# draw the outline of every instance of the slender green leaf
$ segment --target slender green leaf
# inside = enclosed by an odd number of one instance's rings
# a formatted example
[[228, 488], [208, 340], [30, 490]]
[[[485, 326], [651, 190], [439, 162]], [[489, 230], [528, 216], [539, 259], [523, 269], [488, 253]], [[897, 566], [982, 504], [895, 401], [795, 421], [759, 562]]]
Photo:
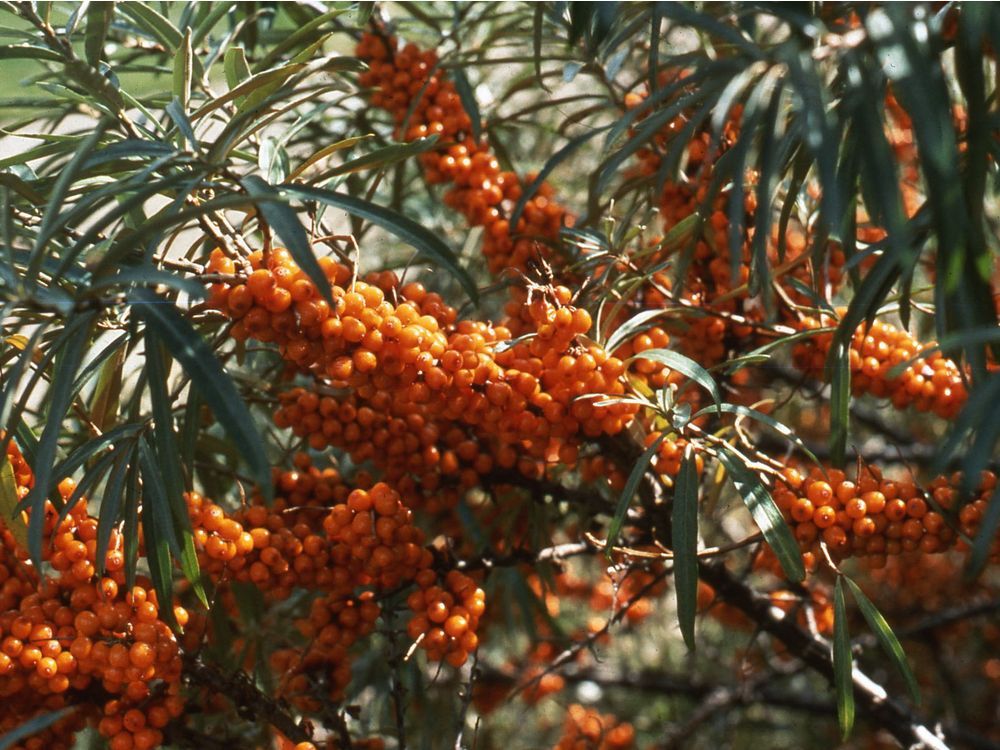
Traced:
[[86, 17], [85, 40], [85, 56], [88, 63], [93, 67], [97, 67], [103, 55], [105, 40], [114, 14], [115, 2], [93, 2], [88, 7]]
[[139, 539], [140, 457], [137, 443], [134, 453], [134, 457], [130, 462], [126, 479], [122, 534], [126, 563], [125, 569], [126, 575], [126, 585], [129, 590], [134, 585], [135, 581], [139, 548]]
[[411, 219], [391, 210], [352, 196], [324, 189], [290, 184], [284, 184], [280, 188], [304, 200], [316, 201], [332, 206], [369, 221], [385, 229], [409, 244], [433, 264], [446, 270], [458, 280], [472, 301], [478, 303], [479, 295], [475, 282], [464, 268], [460, 266], [457, 258], [450, 248], [435, 234]]
[[255, 175], [244, 178], [244, 184], [251, 198], [267, 198], [267, 201], [259, 203], [258, 207], [265, 221], [278, 235], [285, 244], [295, 261], [315, 284], [324, 299], [333, 304], [332, 291], [329, 281], [319, 264], [312, 250], [306, 233], [296, 212], [288, 205], [286, 195], [272, 187]]
[[[141, 518], [147, 559], [150, 573], [159, 602], [171, 602], [173, 594], [173, 580], [171, 554], [179, 555], [180, 549], [175, 536], [167, 500], [163, 493], [160, 474], [157, 468], [156, 458], [151, 447], [142, 436], [139, 440], [139, 455], [142, 479], [143, 498]], [[177, 628], [172, 606], [161, 607], [161, 614], [171, 627]]]
[[197, 48], [213, 29], [219, 21], [233, 10], [235, 3], [231, 2], [219, 2], [215, 3], [198, 3], [199, 9], [203, 7], [210, 9], [198, 23], [192, 38], [192, 46]]
[[101, 291], [118, 287], [128, 288], [133, 287], [147, 287], [166, 286], [184, 293], [194, 300], [204, 299], [207, 295], [204, 284], [193, 279], [184, 277], [172, 272], [161, 270], [148, 265], [132, 267], [118, 267], [113, 275], [95, 277], [90, 291]]
[[548, 91], [544, 84], [541, 67], [542, 41], [544, 14], [544, 5], [541, 3], [536, 3], [534, 7], [533, 20], [533, 52], [535, 75], [536, 80], [541, 87]]
[[[355, 145], [373, 137], [373, 133], [364, 135], [346, 138], [327, 145], [315, 152], [289, 173], [286, 182], [292, 182], [311, 166], [332, 154]], [[276, 154], [285, 152], [284, 145], [288, 140], [283, 137], [277, 139], [272, 147]], [[322, 176], [328, 176], [328, 172]]]
[[[808, 456], [814, 463], [819, 464], [818, 459], [801, 438], [789, 427], [769, 415], [752, 408], [738, 404], [724, 403], [718, 408], [723, 412], [735, 414], [756, 420], [770, 427]], [[715, 407], [705, 407], [691, 416], [693, 420], [715, 411]]]
[[43, 530], [45, 517], [44, 506], [52, 487], [52, 472], [64, 419], [74, 395], [72, 388], [90, 337], [90, 332], [98, 315], [95, 311], [81, 314], [67, 325], [62, 334], [59, 345], [61, 352], [47, 396], [49, 406], [44, 428], [40, 437], [34, 466], [35, 484], [25, 499], [25, 503], [31, 510], [29, 521], [29, 553], [36, 567], [40, 565], [42, 557]]
[[920, 691], [901, 644], [884, 617], [856, 583], [850, 577], [844, 577], [861, 613], [876, 636], [882, 648], [892, 661], [895, 668], [905, 680], [910, 695], [915, 702], [920, 703]]
[[967, 575], [971, 578], [978, 577], [986, 565], [995, 546], [1000, 528], [1000, 491], [994, 491], [987, 505], [974, 539], [971, 552], [967, 566]]
[[302, 44], [313, 44], [316, 40], [327, 36], [327, 32], [321, 31], [322, 27], [349, 9], [339, 8], [327, 12], [320, 15], [298, 28], [293, 32], [273, 45], [255, 66], [255, 70], [260, 71], [275, 63], [282, 55]]
[[830, 435], [829, 439], [832, 463], [838, 467], [843, 466], [845, 458], [849, 427], [851, 389], [850, 346], [834, 340], [827, 361], [831, 386], [830, 406], [831, 414]]
[[853, 656], [847, 621], [846, 604], [842, 581], [843, 577], [838, 574], [835, 589], [833, 648], [834, 681], [837, 704], [838, 721], [842, 736], [846, 740], [853, 726], [855, 713], [853, 677]]
[[16, 542], [24, 549], [28, 549], [28, 528], [21, 513], [18, 509], [19, 500], [16, 481], [11, 462], [5, 454], [0, 465], [0, 520], [12, 534]]
[[153, 328], [210, 406], [229, 437], [239, 449], [262, 493], [270, 501], [273, 497], [270, 465], [261, 436], [246, 405], [232, 381], [226, 374], [209, 346], [174, 306], [146, 290], [137, 290], [135, 296], [141, 307], [135, 308], [148, 325]]
[[624, 487], [608, 529], [607, 540], [605, 550], [606, 556], [610, 558], [612, 549], [616, 542], [624, 523], [627, 512], [635, 495], [639, 484], [646, 472], [654, 455], [667, 435], [662, 433], [641, 455], [632, 469]]
[[677, 352], [666, 349], [650, 349], [633, 356], [629, 360], [645, 359], [663, 364], [670, 368], [686, 376], [704, 388], [712, 397], [720, 414], [722, 401], [718, 386], [709, 372], [695, 361]]
[[478, 143], [482, 132], [482, 119], [474, 91], [467, 77], [464, 69], [460, 67], [452, 68], [451, 74], [463, 108], [471, 120], [473, 137]]
[[[183, 469], [179, 460], [179, 453], [174, 430], [171, 398], [168, 389], [169, 370], [164, 358], [158, 337], [150, 331], [146, 338], [146, 352], [147, 379], [154, 420], [154, 430], [155, 450], [165, 499], [173, 521], [172, 525], [174, 537], [180, 541], [178, 558], [183, 572], [202, 604], [208, 608], [208, 600], [201, 583], [201, 576], [194, 544], [193, 531], [184, 496]], [[152, 479], [144, 473], [144, 479]]]
[[729, 449], [723, 448], [718, 451], [718, 457], [729, 474], [737, 490], [781, 565], [786, 576], [797, 583], [805, 578], [804, 565], [799, 547], [791, 531], [785, 522], [770, 493], [757, 474], [746, 466], [743, 459]]
[[14, 45], [6, 45], [0, 46], [0, 60], [11, 59], [32, 59], [53, 62], [63, 62], [63, 56], [47, 48], [26, 44], [16, 44]]
[[622, 324], [615, 327], [605, 342], [604, 347], [608, 352], [613, 352], [624, 343], [636, 335], [650, 327], [650, 321], [667, 314], [667, 310], [644, 310], [634, 315]]
[[698, 540], [698, 505], [699, 485], [694, 456], [688, 451], [682, 461], [675, 485], [671, 521], [672, 527], [673, 571], [679, 624], [685, 642], [691, 652], [695, 650], [695, 622], [697, 610], [698, 570], [697, 548]]
[[8, 750], [39, 733], [63, 719], [77, 709], [74, 705], [57, 710], [44, 712], [26, 721], [15, 728], [0, 735], [0, 750]]
[[70, 162], [60, 170], [60, 173], [49, 194], [49, 200], [47, 204], [33, 244], [31, 261], [24, 276], [37, 285], [37, 276], [49, 241], [61, 225], [60, 218], [64, 213], [63, 205], [70, 187], [84, 165], [91, 157], [92, 152], [110, 124], [107, 120], [101, 119], [91, 134], [81, 142]]
[[182, 34], [168, 19], [156, 11], [148, 4], [140, 2], [124, 2], [118, 4], [118, 8], [126, 15], [134, 21], [139, 29], [161, 43], [171, 52], [177, 49], [182, 43]]
[[224, 60], [224, 68], [227, 84], [230, 89], [234, 89], [253, 75], [246, 58], [244, 47], [231, 47], [225, 51]]
[[[392, 144], [375, 150], [324, 171], [321, 175], [309, 182], [314, 182], [345, 174], [349, 174], [368, 169], [382, 169], [430, 150], [434, 147], [438, 140], [437, 135], [428, 137], [416, 139], [406, 143]], [[320, 153], [326, 152], [324, 148]]]
[[303, 69], [304, 64], [290, 64], [282, 67], [257, 74], [246, 80], [234, 88], [205, 104], [192, 114], [190, 120], [195, 121], [230, 102], [242, 97], [246, 97], [264, 87], [274, 84], [281, 85], [289, 76]]
[[116, 462], [110, 473], [102, 496], [98, 520], [97, 547], [95, 556], [98, 571], [98, 575], [103, 575], [105, 571], [107, 552], [109, 548], [111, 533], [118, 525], [121, 515], [124, 490], [130, 466], [134, 461], [135, 451], [135, 441], [126, 449], [116, 450]]
[[65, 459], [54, 466], [51, 473], [51, 484], [55, 485], [65, 478], [69, 477], [93, 458], [100, 452], [120, 441], [132, 438], [142, 431], [145, 426], [141, 423], [127, 423], [108, 430], [100, 435], [90, 439], [72, 451]]
[[180, 105], [181, 113], [187, 108], [190, 100], [193, 74], [192, 65], [192, 32], [189, 26], [185, 31], [182, 41], [175, 54], [173, 74], [173, 95]]
[[[43, 336], [49, 329], [49, 325], [43, 324], [38, 326], [24, 345], [21, 353], [14, 365], [4, 372], [5, 385], [0, 397], [0, 422], [5, 428], [5, 434], [0, 441], [0, 455], [4, 454], [8, 442], [12, 436], [11, 425], [17, 421], [26, 406], [26, 401], [32, 389], [30, 386], [19, 394], [22, 379], [29, 365], [33, 363]], [[36, 363], [35, 377], [40, 377], [41, 371], [55, 354], [55, 349], [51, 347], [42, 356], [42, 360]], [[15, 408], [15, 400], [18, 396], [20, 401]]]

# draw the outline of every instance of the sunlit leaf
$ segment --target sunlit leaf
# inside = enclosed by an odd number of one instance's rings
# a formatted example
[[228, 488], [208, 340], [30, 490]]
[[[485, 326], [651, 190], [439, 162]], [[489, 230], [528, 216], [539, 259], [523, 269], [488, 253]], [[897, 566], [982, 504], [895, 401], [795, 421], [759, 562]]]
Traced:
[[258, 204], [258, 208], [269, 226], [273, 229], [284, 243], [295, 261], [314, 283], [324, 299], [333, 305], [332, 292], [330, 283], [317, 260], [298, 215], [288, 204], [281, 191], [275, 189], [254, 174], [245, 178], [244, 183], [251, 197], [269, 199]]
[[688, 377], [706, 390], [713, 397], [717, 410], [721, 408], [722, 401], [720, 392], [717, 384], [709, 372], [695, 361], [675, 351], [666, 349], [649, 349], [633, 356], [630, 360], [644, 359], [660, 363]]
[[690, 650], [695, 650], [695, 621], [697, 610], [698, 570], [697, 545], [698, 541], [698, 477], [694, 455], [689, 452], [682, 460], [679, 473], [675, 482], [673, 504], [671, 517], [674, 579], [680, 628], [685, 642]]
[[475, 282], [465, 269], [461, 267], [453, 251], [435, 234], [411, 219], [392, 210], [349, 195], [320, 188], [287, 184], [279, 187], [303, 200], [320, 202], [340, 209], [371, 222], [395, 235], [413, 247], [418, 253], [437, 267], [445, 269], [457, 279], [472, 301], [478, 303], [479, 294]]
[[835, 588], [834, 601], [833, 666], [838, 719], [842, 737], [846, 739], [849, 735], [854, 724], [855, 710], [853, 675], [853, 660], [852, 649], [848, 627], [845, 597], [843, 589], [842, 576], [838, 575]]
[[605, 550], [606, 556], [610, 557], [612, 549], [616, 542], [624, 523], [627, 512], [633, 500], [639, 485], [646, 473], [655, 454], [667, 435], [662, 433], [641, 455], [636, 462], [631, 471], [620, 496], [608, 529], [606, 546]]
[[892, 629], [879, 611], [852, 579], [844, 577], [862, 614], [878, 640], [884, 652], [890, 657], [894, 666], [906, 682], [909, 693], [915, 702], [920, 702], [920, 691], [901, 644]]
[[269, 501], [273, 496], [270, 465], [260, 433], [246, 405], [232, 381], [225, 373], [211, 348], [172, 304], [145, 290], [137, 290], [135, 295], [140, 305], [136, 307], [138, 313], [156, 332], [210, 406], [229, 437], [239, 449], [262, 493]]
[[28, 546], [28, 530], [27, 525], [22, 514], [18, 509], [19, 500], [16, 481], [11, 463], [8, 457], [4, 454], [0, 468], [0, 521], [11, 533], [22, 549], [27, 550]]
[[789, 527], [784, 520], [770, 493], [758, 475], [746, 466], [742, 459], [727, 449], [723, 448], [718, 451], [719, 459], [726, 469], [733, 483], [778, 560], [786, 576], [793, 581], [802, 581], [806, 575], [801, 553], [797, 542]]

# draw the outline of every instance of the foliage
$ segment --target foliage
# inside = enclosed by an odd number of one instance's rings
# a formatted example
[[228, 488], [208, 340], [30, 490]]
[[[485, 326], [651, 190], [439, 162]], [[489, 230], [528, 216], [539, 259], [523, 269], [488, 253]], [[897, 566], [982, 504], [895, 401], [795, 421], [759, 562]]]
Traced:
[[[996, 744], [997, 631], [975, 619], [997, 609], [996, 391], [997, 49], [1000, 14], [991, 4], [615, 3], [2, 3], [0, 59], [19, 81], [1, 100], [6, 140], [0, 159], [0, 305], [5, 332], [0, 352], [1, 506], [0, 695], [15, 696], [0, 747], [219, 747], [538, 746], [619, 748], [768, 744], [878, 746], [886, 735], [930, 747]], [[19, 656], [33, 638], [53, 644], [30, 662]], [[105, 662], [89, 653], [98, 633], [110, 639]], [[951, 695], [943, 673], [976, 695]], [[64, 652], [65, 672], [44, 672]], [[129, 648], [119, 665], [110, 644]]]

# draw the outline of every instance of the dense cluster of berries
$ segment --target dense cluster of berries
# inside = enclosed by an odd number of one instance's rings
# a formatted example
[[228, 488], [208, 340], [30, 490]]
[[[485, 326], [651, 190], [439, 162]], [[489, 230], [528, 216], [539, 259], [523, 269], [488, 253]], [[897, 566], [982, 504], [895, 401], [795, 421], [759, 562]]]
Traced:
[[553, 750], [632, 750], [635, 746], [635, 730], [629, 722], [619, 722], [617, 718], [610, 714], [601, 714], [594, 709], [585, 707], [574, 703], [568, 708], [562, 735], [554, 746]]
[[[906, 331], [876, 320], [866, 332], [864, 325], [858, 328], [852, 339], [849, 352], [852, 390], [855, 395], [868, 394], [889, 399], [897, 409], [912, 406], [921, 411], [928, 411], [946, 419], [952, 419], [966, 402], [967, 394], [959, 365], [936, 350], [921, 356], [930, 345], [921, 345]], [[824, 331], [797, 343], [793, 354], [796, 365], [805, 372], [818, 377], [823, 373], [833, 334]], [[835, 324], [829, 320], [806, 318], [800, 322], [800, 330], [813, 330]], [[897, 376], [895, 369], [904, 365]]]
[[[453, 84], [438, 72], [436, 52], [419, 50], [411, 43], [399, 50], [397, 40], [366, 33], [358, 44], [357, 55], [368, 62], [371, 69], [360, 77], [362, 85], [375, 87], [370, 99], [374, 106], [390, 110], [398, 127], [407, 127], [396, 135], [411, 139], [436, 134], [442, 136], [441, 146], [420, 156], [428, 183], [453, 183], [443, 202], [463, 214], [472, 226], [484, 226], [483, 252], [493, 274], [508, 269], [527, 270], [537, 257], [559, 266], [558, 259], [548, 248], [557, 241], [560, 227], [570, 222], [565, 210], [554, 200], [552, 188], [544, 182], [526, 204], [516, 227], [511, 227], [507, 218], [521, 195], [522, 186], [514, 173], [501, 172], [497, 160], [490, 154], [485, 143], [477, 143], [469, 136], [471, 124]], [[692, 351], [708, 348], [718, 362], [722, 356], [722, 324], [717, 318], [693, 318], [686, 338]], [[523, 316], [524, 299], [516, 297], [508, 305], [506, 326], [516, 337], [536, 330]], [[650, 372], [670, 373], [662, 364], [646, 363]]]
[[[6, 529], [0, 554], [0, 695], [8, 702], [4, 722], [21, 723], [40, 711], [73, 706], [76, 710], [65, 719], [19, 746], [28, 749], [70, 747], [73, 733], [86, 723], [94, 724], [114, 750], [148, 750], [162, 744], [164, 727], [182, 714], [184, 702], [180, 696], [181, 661], [178, 641], [165, 619], [150, 580], [139, 576], [131, 588], [126, 587], [124, 554], [121, 536], [114, 530], [104, 560], [97, 561], [98, 520], [88, 514], [85, 497], [61, 515], [47, 502], [43, 538], [52, 541], [43, 548], [43, 558], [51, 566], [52, 574], [40, 574], [28, 561]], [[33, 475], [13, 441], [8, 452], [20, 496], [25, 495], [34, 483]], [[74, 494], [75, 483], [65, 479], [58, 487], [64, 502]], [[183, 626], [189, 614], [170, 602], [173, 618]]]
[[412, 43], [400, 48], [396, 39], [369, 33], [363, 35], [356, 50], [358, 56], [369, 63], [370, 69], [358, 78], [361, 85], [374, 88], [369, 98], [374, 107], [389, 110], [397, 127], [397, 138], [412, 140], [429, 136], [439, 136], [438, 146], [420, 156], [427, 181], [432, 184], [448, 183], [452, 185], [444, 198], [445, 204], [463, 214], [471, 225], [484, 227], [483, 252], [492, 273], [513, 269], [526, 270], [533, 259], [540, 257], [555, 259], [549, 246], [557, 239], [561, 227], [572, 221], [565, 209], [553, 200], [552, 188], [544, 183], [528, 201], [516, 226], [510, 226], [510, 214], [522, 194], [522, 184], [515, 173], [502, 170], [486, 143], [473, 139], [471, 122], [453, 82], [447, 79], [438, 67], [438, 56], [433, 50], [421, 51]]
[[[587, 311], [570, 305], [571, 293], [562, 286], [536, 293], [522, 308], [535, 334], [513, 342], [508, 328], [474, 321], [455, 321], [436, 296], [414, 283], [397, 290], [392, 274], [379, 274], [378, 286], [357, 280], [350, 291], [339, 285], [349, 278], [346, 267], [330, 262], [323, 265], [333, 287], [334, 306], [318, 302], [318, 292], [284, 250], [274, 250], [265, 258], [256, 255], [250, 259], [256, 269], [245, 283], [214, 285], [212, 303], [238, 320], [239, 333], [278, 343], [283, 356], [299, 369], [313, 372], [329, 384], [329, 396], [297, 389], [284, 397], [275, 422], [280, 426], [290, 426], [316, 449], [332, 445], [356, 452], [357, 459], [371, 458], [393, 478], [413, 471], [421, 475], [468, 470], [462, 481], [466, 484], [495, 465], [538, 476], [547, 461], [557, 459], [572, 465], [579, 438], [620, 433], [638, 409], [635, 405], [607, 398], [625, 394], [623, 362], [597, 346], [578, 343], [593, 325]], [[307, 310], [273, 312], [270, 296], [282, 289], [289, 306], [293, 287]], [[209, 263], [213, 270], [224, 269], [230, 261], [217, 250]], [[432, 308], [449, 324], [422, 312], [422, 306]], [[347, 387], [351, 394], [338, 400], [335, 389]], [[388, 301], [387, 293], [403, 299], [395, 305]], [[432, 490], [438, 481], [428, 476]]]
[[[906, 552], [889, 559], [884, 567], [864, 571], [871, 585], [873, 598], [878, 602], [880, 610], [891, 622], [904, 624], [957, 605], [995, 595], [998, 585], [984, 576], [974, 581], [963, 575], [963, 557], [958, 551], [937, 555], [927, 555], [915, 552]], [[951, 626], [961, 632], [976, 628], [974, 623], [962, 620]]]
[[[888, 557], [918, 550], [926, 554], [942, 552], [952, 547], [958, 537], [947, 521], [946, 514], [956, 504], [959, 476], [935, 479], [923, 493], [911, 480], [886, 480], [876, 466], [864, 467], [855, 481], [848, 480], [842, 471], [813, 469], [807, 476], [793, 468], [786, 469], [773, 494], [776, 503], [788, 519], [801, 546], [807, 556], [807, 564], [814, 564], [820, 553], [819, 544], [824, 544], [833, 557], [867, 556], [871, 567], [882, 567]], [[975, 535], [987, 503], [996, 485], [996, 477], [990, 472], [983, 472], [975, 501], [961, 508], [959, 519], [962, 532], [969, 536]]]
[[354, 644], [374, 631], [376, 622], [381, 614], [381, 608], [375, 600], [373, 592], [368, 591], [355, 598], [330, 595], [313, 600], [308, 617], [294, 621], [296, 629], [309, 645], [278, 648], [272, 652], [269, 661], [273, 673], [280, 676], [278, 695], [302, 711], [317, 712], [323, 710], [324, 702], [339, 703], [344, 699], [344, 692], [351, 678], [351, 657], [348, 651]]
[[417, 575], [416, 580], [418, 587], [407, 599], [408, 606], [415, 613], [407, 627], [408, 634], [428, 652], [429, 659], [438, 660], [444, 659], [453, 666], [458, 667], [465, 663], [470, 652], [476, 651], [479, 641], [476, 631], [485, 609], [485, 594], [472, 578], [456, 570], [449, 571], [441, 582], [433, 571], [426, 570]]

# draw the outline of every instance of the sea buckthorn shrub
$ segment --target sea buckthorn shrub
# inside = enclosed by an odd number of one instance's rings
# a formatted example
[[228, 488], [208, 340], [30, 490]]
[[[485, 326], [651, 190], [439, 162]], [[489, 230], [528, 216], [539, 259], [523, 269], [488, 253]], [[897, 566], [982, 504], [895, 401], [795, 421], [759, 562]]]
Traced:
[[0, 307], [5, 328], [0, 351], [0, 698], [0, 747], [119, 750], [240, 746], [271, 750], [535, 747], [610, 750], [735, 746], [992, 748], [997, 742], [999, 517], [996, 472], [997, 335], [995, 41], [1000, 12], [987, 4], [754, 5], [671, 3], [162, 4], [9, 4], [0, 55], [32, 93], [0, 102]]

